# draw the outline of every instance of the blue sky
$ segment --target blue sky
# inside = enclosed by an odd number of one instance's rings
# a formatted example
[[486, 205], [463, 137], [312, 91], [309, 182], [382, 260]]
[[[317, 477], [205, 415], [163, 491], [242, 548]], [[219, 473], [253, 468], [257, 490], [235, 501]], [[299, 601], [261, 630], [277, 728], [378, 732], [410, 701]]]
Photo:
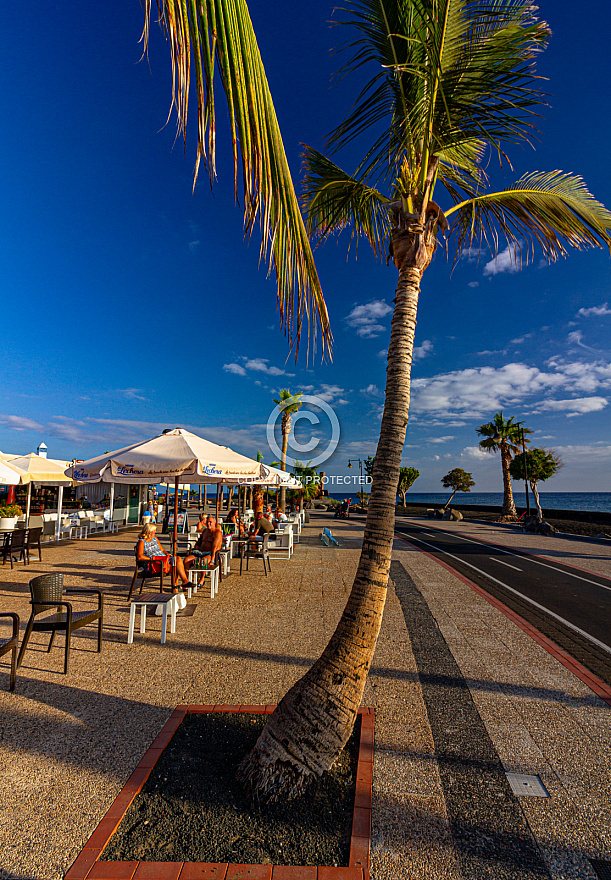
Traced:
[[[335, 410], [342, 431], [339, 446], [325, 466], [328, 474], [345, 475], [348, 458], [375, 454], [396, 270], [374, 261], [365, 245], [348, 258], [345, 235], [315, 253], [335, 336], [334, 363], [294, 361], [278, 328], [274, 283], [258, 265], [258, 241], [243, 242], [240, 209], [234, 206], [231, 167], [222, 149], [229, 142], [219, 113], [219, 181], [213, 193], [203, 177], [192, 194], [193, 143], [175, 143], [175, 123], [165, 126], [170, 96], [169, 62], [161, 35], [154, 30], [149, 62], [140, 61], [141, 5], [135, 0], [63, 4], [53, 9], [37, 0], [5, 10], [1, 40], [0, 92], [3, 96], [0, 257], [3, 293], [0, 404], [0, 451], [27, 453], [46, 441], [51, 458], [86, 458], [180, 424], [251, 456], [260, 448], [267, 462], [275, 458], [267, 446], [266, 425], [279, 387], [320, 397]], [[453, 272], [441, 247], [423, 280], [417, 331], [412, 406], [403, 462], [422, 471], [413, 491], [440, 491], [442, 476], [454, 466], [473, 472], [477, 491], [501, 490], [499, 459], [479, 453], [475, 428], [501, 408], [533, 428], [536, 444], [559, 449], [567, 466], [547, 487], [551, 491], [611, 491], [611, 302], [609, 255], [601, 250], [575, 252], [552, 266], [538, 262], [517, 272], [505, 252], [494, 262], [490, 253], [466, 254]], [[606, 81], [611, 11], [604, 3], [597, 6], [596, 26], [567, 0], [539, 6], [553, 29], [551, 45], [538, 64], [551, 96], [536, 150], [513, 150], [514, 176], [488, 169], [498, 187], [527, 170], [565, 170], [582, 174], [594, 196], [611, 206], [611, 180], [605, 147], [611, 126]], [[316, 146], [347, 110], [357, 82], [328, 86], [338, 62], [329, 53], [344, 37], [328, 26], [334, 4], [321, 1], [297, 5], [268, 0], [251, 6], [292, 169], [299, 175], [301, 141]], [[328, 425], [320, 411], [321, 425], [299, 422], [297, 439], [326, 438]], [[350, 171], [352, 157], [337, 158]]]

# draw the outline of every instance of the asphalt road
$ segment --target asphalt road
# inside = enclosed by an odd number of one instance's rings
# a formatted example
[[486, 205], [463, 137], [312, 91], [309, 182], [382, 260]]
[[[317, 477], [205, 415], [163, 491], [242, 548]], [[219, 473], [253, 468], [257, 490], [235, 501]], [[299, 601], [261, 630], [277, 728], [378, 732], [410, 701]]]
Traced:
[[398, 518], [395, 531], [403, 534], [416, 546], [428, 552], [471, 580], [501, 601], [554, 641], [607, 683], [611, 685], [611, 579], [572, 568], [563, 564], [540, 559], [512, 550], [499, 548], [474, 539], [456, 535]]

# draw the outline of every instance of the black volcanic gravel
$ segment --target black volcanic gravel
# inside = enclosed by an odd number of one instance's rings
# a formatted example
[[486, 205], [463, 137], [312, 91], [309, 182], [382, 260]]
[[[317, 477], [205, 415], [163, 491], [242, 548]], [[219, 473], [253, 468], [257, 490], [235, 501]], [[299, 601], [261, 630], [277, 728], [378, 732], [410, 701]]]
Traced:
[[101, 860], [190, 861], [256, 864], [348, 866], [358, 750], [359, 719], [352, 736], [336, 764], [297, 801], [254, 809], [250, 807], [235, 779], [236, 767], [243, 756], [252, 748], [266, 720], [266, 716], [237, 713], [188, 713], [101, 856]]

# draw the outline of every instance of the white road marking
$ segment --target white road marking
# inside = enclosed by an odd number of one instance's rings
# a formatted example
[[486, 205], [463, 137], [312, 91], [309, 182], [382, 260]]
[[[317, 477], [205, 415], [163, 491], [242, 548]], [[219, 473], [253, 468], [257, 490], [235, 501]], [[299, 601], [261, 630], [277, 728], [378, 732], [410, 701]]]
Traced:
[[459, 536], [455, 533], [447, 532], [444, 530], [437, 530], [435, 534], [421, 530], [425, 533], [435, 537], [445, 534], [449, 534], [462, 540], [495, 550], [495, 551], [514, 556], [522, 560], [531, 562], [591, 584], [611, 592], [611, 587], [594, 581], [572, 572], [541, 561], [533, 555], [529, 554], [526, 556], [492, 545], [486, 543], [477, 539], [471, 539], [464, 536]]
[[518, 571], [522, 572], [523, 570], [501, 560], [494, 557], [489, 557], [490, 560], [502, 564], [515, 570]]
[[430, 547], [469, 567], [493, 581], [531, 604], [562, 623], [611, 654], [611, 647], [607, 645], [549, 609], [494, 577], [488, 573], [483, 571], [470, 563], [454, 555], [443, 549], [421, 539], [412, 534], [403, 533], [406, 538], [410, 539], [414, 539], [425, 545]]

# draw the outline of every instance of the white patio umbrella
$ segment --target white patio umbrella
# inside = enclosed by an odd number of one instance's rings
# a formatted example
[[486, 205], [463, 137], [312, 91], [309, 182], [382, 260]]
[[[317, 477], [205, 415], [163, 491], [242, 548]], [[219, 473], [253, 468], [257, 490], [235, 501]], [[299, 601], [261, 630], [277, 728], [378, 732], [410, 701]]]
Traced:
[[10, 461], [13, 459], [20, 457], [18, 454], [4, 453], [0, 451], [0, 459], [6, 461]]
[[5, 460], [0, 460], [0, 485], [17, 485], [22, 484], [22, 479], [25, 475], [13, 467]]
[[227, 483], [236, 482], [241, 478], [265, 477], [263, 465], [236, 452], [227, 447], [212, 443], [184, 429], [176, 428], [149, 439], [74, 465], [66, 470], [66, 475], [82, 482], [98, 482], [140, 484], [155, 484], [173, 479], [175, 485], [173, 551], [175, 558], [177, 545], [178, 487], [180, 483]]
[[301, 482], [290, 473], [269, 465], [265, 465], [266, 470], [269, 472], [268, 479], [263, 485], [281, 486], [292, 489], [304, 488]]
[[73, 485], [73, 480], [65, 475], [65, 470], [69, 462], [45, 458], [33, 453], [11, 459], [8, 463], [11, 467], [18, 468], [24, 475], [22, 483], [28, 483], [28, 490], [26, 512], [26, 528], [29, 524], [32, 484], [58, 487], [58, 501], [56, 535], [56, 540], [59, 540], [61, 521], [61, 513], [64, 487]]

